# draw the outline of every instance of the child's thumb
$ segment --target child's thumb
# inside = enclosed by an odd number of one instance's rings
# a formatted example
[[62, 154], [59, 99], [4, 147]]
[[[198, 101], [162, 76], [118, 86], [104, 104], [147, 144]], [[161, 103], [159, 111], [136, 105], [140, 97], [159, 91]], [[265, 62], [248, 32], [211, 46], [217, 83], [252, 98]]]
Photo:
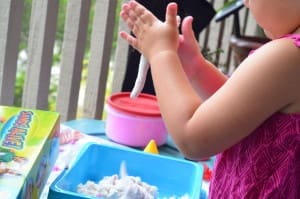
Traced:
[[165, 18], [167, 23], [173, 25], [177, 26], [177, 4], [173, 2], [169, 3], [166, 9], [166, 16]]
[[182, 22], [181, 31], [185, 39], [196, 39], [194, 34], [192, 26], [193, 18], [192, 16], [187, 16], [189, 17], [185, 17]]

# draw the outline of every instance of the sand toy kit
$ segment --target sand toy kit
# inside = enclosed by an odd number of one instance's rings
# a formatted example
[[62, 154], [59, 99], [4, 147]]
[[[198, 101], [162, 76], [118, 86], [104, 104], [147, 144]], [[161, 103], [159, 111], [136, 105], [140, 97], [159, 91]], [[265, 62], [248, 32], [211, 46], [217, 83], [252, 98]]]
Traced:
[[55, 112], [27, 109], [14, 107], [0, 106], [0, 198], [8, 198], [6, 199], [20, 198], [24, 199], [31, 198], [38, 198], [42, 190], [51, 171], [57, 157], [59, 148], [59, 114]]

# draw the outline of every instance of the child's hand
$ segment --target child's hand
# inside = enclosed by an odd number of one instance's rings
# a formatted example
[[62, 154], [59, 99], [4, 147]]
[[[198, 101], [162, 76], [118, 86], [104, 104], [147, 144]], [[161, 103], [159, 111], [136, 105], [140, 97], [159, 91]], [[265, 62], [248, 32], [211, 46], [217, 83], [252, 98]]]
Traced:
[[182, 34], [179, 39], [180, 39], [179, 42], [178, 55], [181, 61], [183, 67], [187, 75], [189, 76], [194, 73], [195, 73], [196, 67], [200, 66], [206, 62], [205, 58], [202, 56], [199, 45], [197, 41], [193, 32], [192, 25], [193, 18], [190, 16], [183, 19], [181, 28]]
[[160, 53], [166, 51], [177, 51], [179, 43], [179, 37], [177, 25], [177, 3], [172, 3], [168, 4], [166, 15], [166, 20], [167, 21], [163, 22], [158, 19], [149, 11], [144, 7], [138, 3], [134, 1], [129, 1], [131, 2], [123, 4], [122, 9], [120, 13], [121, 18], [125, 21], [135, 36], [136, 37], [132, 36], [128, 33], [121, 31], [120, 36], [124, 39], [131, 45], [143, 54], [150, 63], [153, 58]]

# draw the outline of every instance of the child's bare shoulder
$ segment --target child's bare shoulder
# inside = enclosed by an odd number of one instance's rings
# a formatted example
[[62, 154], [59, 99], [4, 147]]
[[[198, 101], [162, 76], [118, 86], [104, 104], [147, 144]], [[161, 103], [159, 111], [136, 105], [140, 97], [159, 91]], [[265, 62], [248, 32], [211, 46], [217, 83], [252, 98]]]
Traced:
[[293, 40], [289, 38], [280, 38], [282, 39], [277, 39], [269, 42], [264, 45], [259, 49], [258, 48], [255, 52], [256, 56], [252, 57], [253, 62], [259, 64], [259, 65], [263, 64], [266, 68], [268, 66], [273, 69], [277, 68], [276, 69], [284, 71], [291, 71], [297, 72], [297, 70], [300, 74], [300, 49], [299, 47], [295, 45]]
[[294, 40], [290, 38], [286, 37], [284, 38], [276, 39], [267, 43], [264, 45], [265, 49], [264, 50], [266, 53], [269, 52], [271, 56], [273, 53], [275, 61], [276, 60], [279, 59], [287, 58], [282, 61], [293, 61], [289, 59], [294, 57], [295, 61], [300, 61], [300, 50], [299, 46], [296, 45]]

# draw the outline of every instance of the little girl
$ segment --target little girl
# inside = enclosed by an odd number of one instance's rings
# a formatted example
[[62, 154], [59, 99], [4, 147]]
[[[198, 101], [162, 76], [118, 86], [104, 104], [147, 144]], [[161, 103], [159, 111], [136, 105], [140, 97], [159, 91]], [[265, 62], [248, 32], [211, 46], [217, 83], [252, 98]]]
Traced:
[[123, 5], [120, 15], [134, 34], [134, 36], [122, 31], [120, 35], [131, 45], [142, 53], [150, 63], [155, 89], [163, 119], [172, 138], [185, 156], [192, 159], [198, 159], [217, 154], [213, 176], [210, 187], [209, 198], [300, 198], [300, 192], [300, 45], [300, 0], [244, 0], [245, 5], [249, 8], [259, 25], [264, 29], [267, 36], [272, 40], [251, 54], [240, 65], [229, 79], [202, 56], [192, 30], [192, 17], [185, 17], [182, 22], [182, 35], [179, 35], [176, 22], [177, 4], [171, 2], [166, 9], [166, 18], [165, 22], [160, 21], [150, 12], [135, 1], [131, 1]]

